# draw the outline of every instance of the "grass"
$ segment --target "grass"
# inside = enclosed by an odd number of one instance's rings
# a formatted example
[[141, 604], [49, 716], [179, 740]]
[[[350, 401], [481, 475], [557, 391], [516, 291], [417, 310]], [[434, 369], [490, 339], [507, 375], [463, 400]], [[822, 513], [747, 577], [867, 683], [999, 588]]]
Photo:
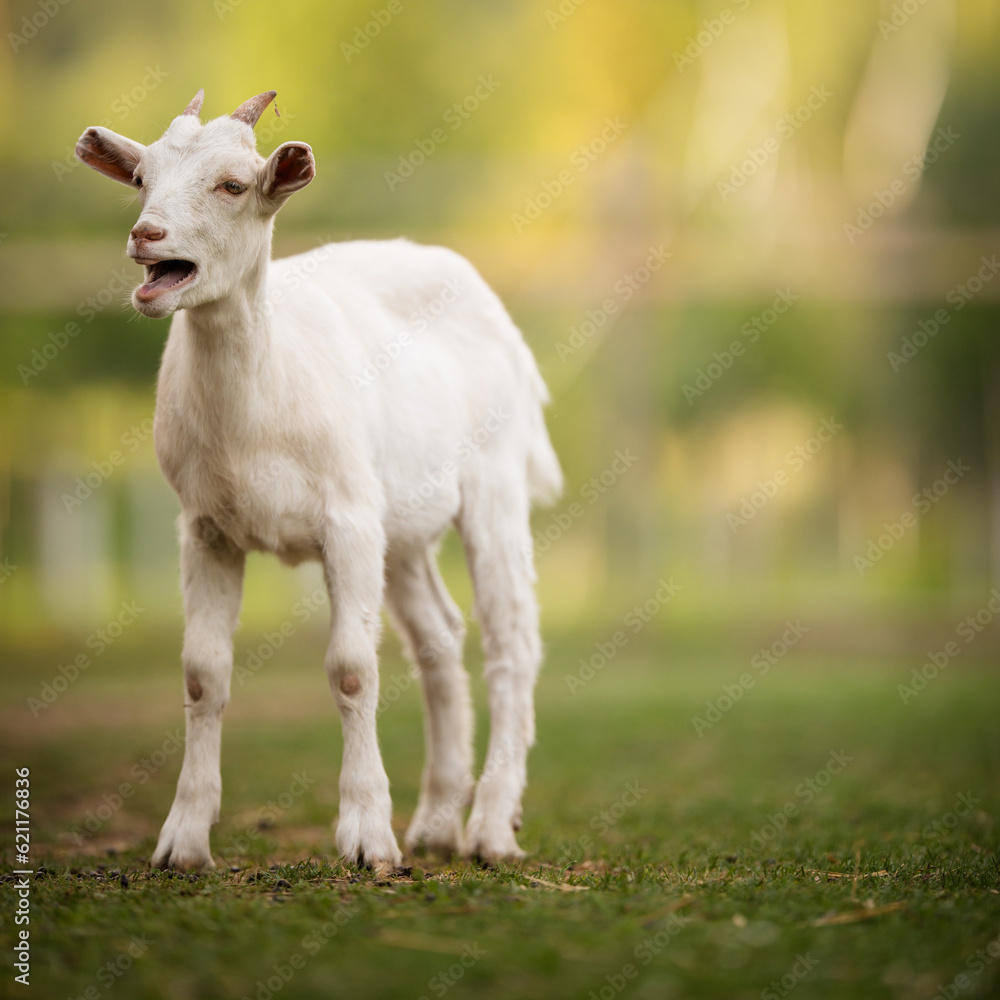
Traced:
[[[526, 863], [492, 869], [412, 857], [401, 875], [382, 879], [337, 863], [332, 835], [340, 751], [339, 725], [322, 673], [322, 637], [305, 629], [233, 693], [223, 740], [223, 815], [212, 836], [219, 869], [202, 877], [148, 871], [145, 863], [171, 799], [181, 757], [174, 735], [181, 724], [178, 636], [126, 635], [35, 720], [23, 705], [75, 652], [70, 646], [7, 650], [2, 747], [5, 795], [13, 793], [12, 767], [31, 767], [33, 877], [30, 881], [32, 991], [11, 982], [13, 885], [6, 878], [2, 995], [54, 998], [328, 998], [333, 997], [622, 998], [919, 998], [996, 996], [1000, 975], [1000, 886], [997, 849], [1000, 678], [988, 659], [957, 661], [904, 706], [897, 690], [920, 660], [831, 655], [803, 642], [699, 735], [692, 724], [748, 671], [753, 647], [709, 652], [649, 628], [573, 695], [565, 680], [593, 650], [589, 639], [549, 635], [550, 656], [538, 690], [539, 744], [532, 753], [521, 843], [530, 852]], [[422, 754], [419, 691], [397, 681], [401, 694], [379, 720], [400, 835], [415, 804]], [[383, 659], [383, 687], [406, 672], [397, 647], [387, 639]]]

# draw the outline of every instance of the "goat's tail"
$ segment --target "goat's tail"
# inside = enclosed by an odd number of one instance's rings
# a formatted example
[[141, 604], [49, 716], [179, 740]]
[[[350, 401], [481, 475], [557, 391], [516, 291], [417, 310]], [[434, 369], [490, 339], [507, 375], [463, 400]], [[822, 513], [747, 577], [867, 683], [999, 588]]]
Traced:
[[543, 425], [540, 439], [535, 441], [533, 449], [528, 458], [528, 480], [531, 500], [543, 506], [551, 506], [563, 492], [563, 478], [559, 462]]
[[530, 496], [533, 502], [546, 506], [553, 504], [563, 492], [563, 477], [558, 458], [552, 445], [545, 423], [543, 408], [550, 400], [548, 390], [532, 359], [532, 371], [535, 393], [535, 404], [532, 408], [532, 429], [527, 471]]

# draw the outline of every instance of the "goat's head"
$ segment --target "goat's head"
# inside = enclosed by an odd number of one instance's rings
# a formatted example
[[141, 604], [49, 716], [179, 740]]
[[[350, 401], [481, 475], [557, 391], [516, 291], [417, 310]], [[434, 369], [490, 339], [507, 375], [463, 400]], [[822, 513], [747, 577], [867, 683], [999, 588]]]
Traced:
[[272, 217], [290, 195], [310, 182], [316, 170], [310, 146], [299, 142], [285, 142], [265, 161], [257, 152], [253, 127], [276, 92], [266, 92], [244, 103], [232, 115], [201, 123], [199, 116], [204, 93], [200, 90], [182, 114], [175, 118], [161, 138], [147, 147], [100, 126], [86, 129], [76, 145], [76, 157], [95, 170], [138, 191], [142, 211], [128, 241], [127, 253], [146, 269], [145, 281], [132, 292], [133, 307], [150, 317], [165, 317], [178, 308], [188, 308], [224, 298], [269, 255]]

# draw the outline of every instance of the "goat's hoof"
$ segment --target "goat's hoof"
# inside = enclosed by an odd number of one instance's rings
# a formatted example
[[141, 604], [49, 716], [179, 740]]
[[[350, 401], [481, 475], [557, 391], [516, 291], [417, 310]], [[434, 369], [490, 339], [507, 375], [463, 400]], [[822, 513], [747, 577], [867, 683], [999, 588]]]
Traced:
[[407, 854], [416, 857], [426, 857], [430, 856], [448, 862], [454, 858], [463, 856], [465, 852], [449, 842], [433, 841], [421, 839], [413, 840], [406, 838], [405, 845]]
[[[449, 860], [452, 856], [465, 854], [462, 818], [458, 810], [452, 810], [453, 815], [449, 816], [446, 822], [441, 822], [441, 815], [433, 810], [419, 807], [407, 830], [404, 841], [407, 851], [413, 853], [431, 853]], [[434, 818], [427, 820], [428, 813]]]
[[182, 849], [172, 844], [166, 847], [159, 846], [150, 859], [151, 868], [164, 869], [173, 869], [183, 871], [202, 871], [213, 870], [216, 866], [208, 848]]
[[151, 867], [161, 869], [172, 869], [190, 871], [214, 870], [215, 864], [210, 851], [208, 831], [183, 818], [179, 818], [172, 811], [161, 830], [156, 848], [150, 860]]
[[355, 865], [360, 869], [369, 871], [380, 878], [386, 877], [397, 873], [401, 866], [390, 859], [375, 857], [361, 856]]
[[398, 873], [403, 870], [401, 853], [397, 849], [394, 857], [362, 852], [354, 856], [350, 856], [342, 852], [344, 862], [360, 870], [368, 871], [377, 876], [384, 877]]
[[370, 869], [382, 876], [402, 865], [402, 855], [388, 821], [379, 822], [358, 809], [342, 810], [337, 824], [336, 841], [338, 851], [347, 863]]
[[467, 835], [468, 855], [480, 863], [489, 866], [502, 862], [516, 862], [525, 858], [526, 854], [517, 843], [513, 830], [509, 823], [499, 823], [491, 825], [483, 822], [470, 819]]
[[469, 860], [474, 864], [483, 869], [494, 870], [501, 864], [515, 864], [523, 860], [526, 856], [525, 852], [519, 848], [516, 852], [509, 850], [502, 853], [495, 853], [484, 848], [469, 854]]

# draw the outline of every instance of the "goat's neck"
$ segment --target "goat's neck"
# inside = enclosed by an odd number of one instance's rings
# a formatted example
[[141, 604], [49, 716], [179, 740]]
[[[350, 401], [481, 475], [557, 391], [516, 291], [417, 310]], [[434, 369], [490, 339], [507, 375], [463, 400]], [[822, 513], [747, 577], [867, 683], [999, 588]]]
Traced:
[[258, 370], [271, 346], [271, 312], [268, 299], [267, 278], [269, 254], [261, 254], [227, 295], [217, 300], [187, 309], [187, 331], [194, 357], [199, 365], [222, 365], [230, 374], [250, 373]]
[[186, 331], [189, 384], [197, 398], [196, 406], [220, 433], [228, 429], [241, 437], [241, 430], [250, 431], [246, 422], [261, 400], [276, 384], [276, 373], [282, 369], [274, 357], [274, 337], [267, 283], [269, 253], [264, 252], [228, 295], [218, 300], [186, 310]]

